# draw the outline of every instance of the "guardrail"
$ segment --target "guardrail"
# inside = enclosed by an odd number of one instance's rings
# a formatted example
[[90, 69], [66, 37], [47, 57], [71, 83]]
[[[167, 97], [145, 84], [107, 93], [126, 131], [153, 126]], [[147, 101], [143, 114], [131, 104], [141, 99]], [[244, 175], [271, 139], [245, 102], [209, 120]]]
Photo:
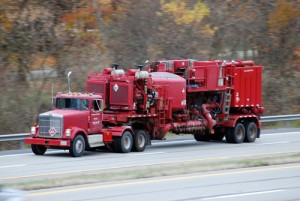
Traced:
[[270, 122], [283, 121], [287, 121], [300, 120], [300, 114], [293, 114], [291, 115], [284, 115], [268, 116], [262, 116], [260, 122], [263, 123]]
[[[267, 116], [262, 116], [260, 121], [261, 123], [265, 123], [281, 121], [289, 121], [300, 120], [300, 114], [293, 114], [291, 115], [285, 115]], [[21, 150], [24, 146], [24, 144], [23, 142], [24, 138], [29, 137], [29, 133], [22, 133], [18, 134], [10, 134], [0, 135], [0, 142], [11, 141], [20, 141], [20, 146]]]

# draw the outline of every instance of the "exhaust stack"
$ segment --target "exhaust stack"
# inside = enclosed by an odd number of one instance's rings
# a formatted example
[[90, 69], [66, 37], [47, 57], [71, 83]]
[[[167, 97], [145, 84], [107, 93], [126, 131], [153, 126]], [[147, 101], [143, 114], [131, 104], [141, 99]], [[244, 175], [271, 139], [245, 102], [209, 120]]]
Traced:
[[68, 92], [70, 93], [71, 92], [70, 87], [70, 76], [72, 72], [70, 70], [67, 76], [68, 80]]

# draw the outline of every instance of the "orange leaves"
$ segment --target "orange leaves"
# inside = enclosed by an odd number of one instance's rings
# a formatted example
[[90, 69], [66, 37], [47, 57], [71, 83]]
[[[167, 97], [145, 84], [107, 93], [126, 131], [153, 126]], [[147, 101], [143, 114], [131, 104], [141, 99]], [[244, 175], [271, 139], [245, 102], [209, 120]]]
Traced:
[[68, 28], [75, 27], [80, 28], [85, 30], [89, 29], [93, 29], [97, 28], [97, 15], [99, 15], [103, 21], [107, 23], [111, 21], [115, 18], [116, 15], [121, 13], [125, 10], [121, 3], [119, 5], [118, 0], [93, 0], [95, 1], [90, 1], [85, 3], [85, 5], [79, 8], [74, 9], [72, 12], [66, 14], [62, 17], [62, 21], [65, 22]]
[[0, 26], [5, 28], [5, 29], [9, 31], [12, 30], [13, 26], [11, 22], [8, 18], [6, 14], [7, 13], [1, 13], [0, 16]]
[[277, 5], [273, 12], [269, 15], [268, 25], [272, 31], [277, 31], [281, 29], [285, 28], [289, 26], [290, 21], [296, 18], [300, 17], [300, 9], [299, 7], [297, 8], [294, 2], [289, 1], [285, 0], [279, 0]]
[[94, 11], [95, 12], [93, 8], [79, 8], [70, 13], [65, 14], [62, 18], [62, 21], [66, 23], [67, 27], [70, 28], [74, 27], [79, 28], [79, 27], [85, 30], [88, 29], [92, 29], [94, 28], [96, 24], [96, 20], [94, 15]]
[[98, 3], [101, 9], [101, 16], [105, 22], [110, 22], [115, 19], [115, 17], [119, 14], [123, 13], [126, 9], [125, 8], [126, 1], [119, 2], [121, 1], [117, 0], [98, 0]]
[[175, 0], [171, 0], [167, 2], [165, 0], [161, 0], [161, 3], [162, 11], [169, 14], [173, 16], [176, 23], [176, 24], [180, 25], [187, 24], [196, 23], [200, 23], [204, 18], [210, 14], [210, 10], [202, 1], [198, 1], [192, 6], [187, 5], [187, 1]]
[[40, 69], [46, 67], [56, 67], [57, 65], [57, 58], [54, 57], [49, 55], [38, 54], [34, 54], [33, 56], [32, 54], [32, 59], [33, 61], [31, 67], [31, 69]]

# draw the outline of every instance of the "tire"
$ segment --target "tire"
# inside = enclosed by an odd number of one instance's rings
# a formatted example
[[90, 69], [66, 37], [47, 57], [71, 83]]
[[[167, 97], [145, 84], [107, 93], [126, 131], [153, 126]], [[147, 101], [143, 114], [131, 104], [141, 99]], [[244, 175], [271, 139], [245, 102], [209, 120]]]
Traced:
[[214, 131], [215, 129], [215, 134], [211, 134], [210, 137], [211, 140], [218, 141], [222, 141], [225, 135], [225, 129], [223, 128], [215, 128]]
[[113, 146], [113, 150], [118, 153], [126, 153], [130, 152], [133, 146], [133, 139], [132, 135], [129, 131], [125, 131], [121, 137], [115, 137], [114, 139]]
[[85, 148], [85, 140], [83, 136], [81, 135], [77, 135], [71, 144], [70, 148], [69, 149], [70, 155], [74, 157], [80, 157], [84, 154]]
[[147, 135], [145, 131], [143, 130], [136, 130], [134, 135], [133, 138], [133, 145], [132, 150], [138, 152], [143, 152], [145, 150], [147, 143]]
[[225, 128], [225, 134], [226, 142], [229, 143], [233, 143], [233, 138], [232, 140], [231, 132], [232, 128], [227, 128], [229, 127]]
[[198, 141], [210, 141], [210, 136], [206, 135], [199, 134], [195, 134], [193, 135], [195, 140]]
[[258, 135], [258, 130], [256, 124], [253, 122], [248, 122], [245, 126], [246, 133], [244, 141], [246, 142], [250, 142], [250, 143], [255, 141]]
[[211, 140], [218, 141], [222, 141], [224, 137], [224, 134], [220, 133], [215, 133], [217, 134], [211, 135]]
[[48, 148], [42, 145], [38, 145], [32, 144], [31, 146], [32, 152], [36, 155], [44, 155], [45, 151], [46, 152], [47, 149]]
[[244, 141], [245, 135], [245, 128], [243, 124], [241, 123], [237, 123], [235, 127], [234, 128], [230, 128], [229, 130], [230, 131], [226, 133], [226, 141], [230, 143], [242, 143]]

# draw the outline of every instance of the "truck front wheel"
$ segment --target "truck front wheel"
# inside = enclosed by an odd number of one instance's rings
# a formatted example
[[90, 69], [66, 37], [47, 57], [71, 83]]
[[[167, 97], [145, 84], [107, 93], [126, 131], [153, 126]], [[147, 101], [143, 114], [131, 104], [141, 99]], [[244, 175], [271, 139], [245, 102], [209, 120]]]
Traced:
[[85, 141], [83, 137], [84, 136], [78, 135], [77, 135], [71, 144], [70, 148], [69, 149], [70, 155], [74, 157], [79, 157], [83, 155], [85, 150]]
[[45, 151], [46, 152], [47, 149], [48, 148], [42, 145], [38, 145], [32, 144], [31, 147], [34, 154], [39, 155], [44, 155]]
[[255, 141], [257, 137], [258, 131], [256, 124], [253, 122], [249, 122], [245, 125], [246, 135], [244, 141], [247, 142], [253, 142]]
[[121, 137], [115, 137], [114, 140], [113, 145], [113, 149], [115, 152], [122, 153], [127, 153], [131, 151], [133, 144], [133, 139], [132, 135], [129, 131], [125, 131]]
[[132, 146], [133, 151], [141, 152], [145, 150], [147, 143], [147, 138], [146, 134], [144, 130], [136, 130], [134, 135], [133, 138], [134, 142], [133, 140], [133, 148]]

